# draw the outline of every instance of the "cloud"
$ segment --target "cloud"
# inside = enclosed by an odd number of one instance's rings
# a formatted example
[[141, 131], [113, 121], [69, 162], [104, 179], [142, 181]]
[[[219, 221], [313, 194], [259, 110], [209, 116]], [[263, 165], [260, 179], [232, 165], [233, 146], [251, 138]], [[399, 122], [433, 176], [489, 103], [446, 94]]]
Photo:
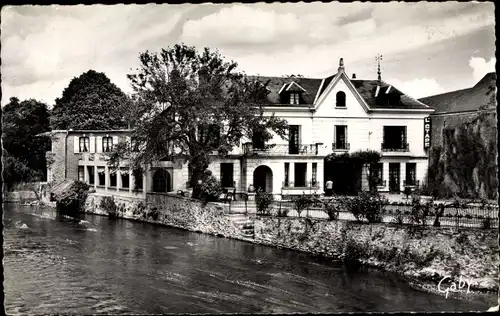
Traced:
[[396, 79], [390, 79], [386, 81], [395, 87], [405, 94], [413, 98], [417, 99], [438, 94], [445, 92], [443, 88], [434, 78], [418, 78], [408, 81], [400, 81]]
[[476, 83], [484, 77], [487, 73], [491, 72], [495, 72], [496, 61], [496, 57], [492, 57], [489, 61], [486, 61], [486, 59], [479, 57], [471, 57], [469, 61], [469, 65], [473, 70], [473, 76], [475, 83]]

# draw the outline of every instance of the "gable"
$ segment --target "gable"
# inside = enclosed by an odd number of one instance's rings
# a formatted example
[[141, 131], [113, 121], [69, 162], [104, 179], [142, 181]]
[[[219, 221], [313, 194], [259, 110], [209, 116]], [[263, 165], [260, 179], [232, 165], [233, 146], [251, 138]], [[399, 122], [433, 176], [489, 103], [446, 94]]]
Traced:
[[[330, 84], [325, 89], [323, 86], [323, 92], [318, 98], [316, 106], [315, 116], [336, 117], [368, 117], [368, 108], [362, 99], [354, 88], [345, 74], [342, 73], [331, 80]], [[340, 91], [345, 93], [345, 108], [340, 108], [336, 106], [337, 99], [337, 95]]]

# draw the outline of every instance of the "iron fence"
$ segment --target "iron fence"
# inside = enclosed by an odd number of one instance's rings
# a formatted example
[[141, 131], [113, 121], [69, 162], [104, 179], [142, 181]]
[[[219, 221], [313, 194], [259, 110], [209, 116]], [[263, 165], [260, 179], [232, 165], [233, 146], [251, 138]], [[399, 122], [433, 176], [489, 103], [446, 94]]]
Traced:
[[[412, 213], [414, 207], [410, 204], [392, 204], [390, 203], [383, 206], [381, 212], [382, 223], [396, 223], [407, 225], [433, 226], [437, 212], [443, 212], [439, 219], [439, 227], [465, 227], [488, 228], [497, 228], [499, 224], [498, 213], [498, 206], [488, 206], [484, 207], [474, 205], [463, 207], [435, 205], [429, 209], [428, 215], [418, 217], [418, 222]], [[300, 196], [289, 196], [288, 199], [274, 200], [269, 202], [269, 205], [262, 210], [259, 210], [254, 196], [250, 196], [244, 193], [235, 196], [237, 198], [227, 201], [231, 213], [238, 213], [255, 214], [263, 216], [302, 217], [306, 217], [320, 219], [327, 219], [329, 218], [325, 204], [330, 203], [334, 203], [338, 211], [336, 216], [340, 220], [353, 221], [357, 220], [354, 215], [338, 203], [335, 198], [331, 199], [318, 198], [313, 200], [313, 202], [301, 206], [299, 200]]]

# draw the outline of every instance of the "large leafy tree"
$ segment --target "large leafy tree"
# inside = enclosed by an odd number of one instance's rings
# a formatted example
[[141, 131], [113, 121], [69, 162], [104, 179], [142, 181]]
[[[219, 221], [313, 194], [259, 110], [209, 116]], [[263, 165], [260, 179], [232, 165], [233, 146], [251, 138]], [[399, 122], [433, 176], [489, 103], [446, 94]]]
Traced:
[[22, 182], [31, 181], [37, 178], [44, 178], [46, 170], [45, 152], [50, 149], [50, 140], [38, 137], [36, 135], [50, 130], [49, 123], [49, 112], [46, 104], [33, 99], [26, 100], [21, 102], [16, 98], [11, 98], [9, 103], [2, 110], [3, 114], [2, 135], [4, 171], [4, 182], [14, 185], [17, 182]]
[[[272, 115], [265, 115], [264, 106], [268, 103], [267, 99], [268, 91], [265, 83], [252, 80], [237, 70], [237, 63], [225, 61], [219, 52], [206, 48], [200, 53], [193, 47], [182, 44], [164, 49], [159, 53], [144, 52], [140, 56], [141, 66], [136, 73], [128, 75], [134, 90], [134, 106], [131, 112], [136, 119], [133, 137], [142, 147], [137, 154], [126, 158], [131, 158], [136, 167], [166, 159], [181, 157], [188, 161], [193, 185], [210, 162], [210, 155], [216, 150], [220, 156], [225, 156], [245, 137], [251, 138], [259, 134], [264, 141], [272, 138], [271, 131], [284, 138], [286, 138], [287, 122]], [[125, 157], [122, 153], [117, 157]]]
[[57, 98], [51, 114], [51, 125], [53, 129], [98, 129], [96, 130], [126, 128], [128, 125], [127, 118], [124, 111], [129, 108], [129, 99], [126, 94], [115, 85], [110, 80], [104, 73], [100, 73], [93, 70], [89, 70], [78, 77], [73, 78], [63, 92], [61, 98]]

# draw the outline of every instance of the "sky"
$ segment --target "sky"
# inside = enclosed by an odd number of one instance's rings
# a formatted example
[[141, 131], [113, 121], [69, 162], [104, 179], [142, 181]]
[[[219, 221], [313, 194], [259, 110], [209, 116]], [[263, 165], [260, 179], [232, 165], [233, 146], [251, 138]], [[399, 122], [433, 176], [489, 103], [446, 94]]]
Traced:
[[470, 87], [480, 80], [486, 73], [495, 71], [494, 3], [460, 2], [320, 3], [315, 3], [195, 4], [182, 4], [42, 6], [3, 6], [1, 12], [1, 43], [2, 107], [14, 96], [22, 100], [32, 98], [45, 102], [51, 107], [72, 79], [91, 69], [105, 74], [126, 93], [132, 93], [126, 74], [135, 73], [139, 63], [139, 53], [147, 51], [156, 52], [179, 43], [195, 46], [200, 50], [206, 47], [219, 50], [226, 59], [237, 61], [239, 69], [249, 75], [278, 76], [294, 74], [312, 78], [323, 78], [336, 73], [341, 56], [349, 76], [355, 73], [358, 79], [377, 79], [375, 55], [382, 54], [381, 68], [382, 79], [414, 98], [418, 98]]

